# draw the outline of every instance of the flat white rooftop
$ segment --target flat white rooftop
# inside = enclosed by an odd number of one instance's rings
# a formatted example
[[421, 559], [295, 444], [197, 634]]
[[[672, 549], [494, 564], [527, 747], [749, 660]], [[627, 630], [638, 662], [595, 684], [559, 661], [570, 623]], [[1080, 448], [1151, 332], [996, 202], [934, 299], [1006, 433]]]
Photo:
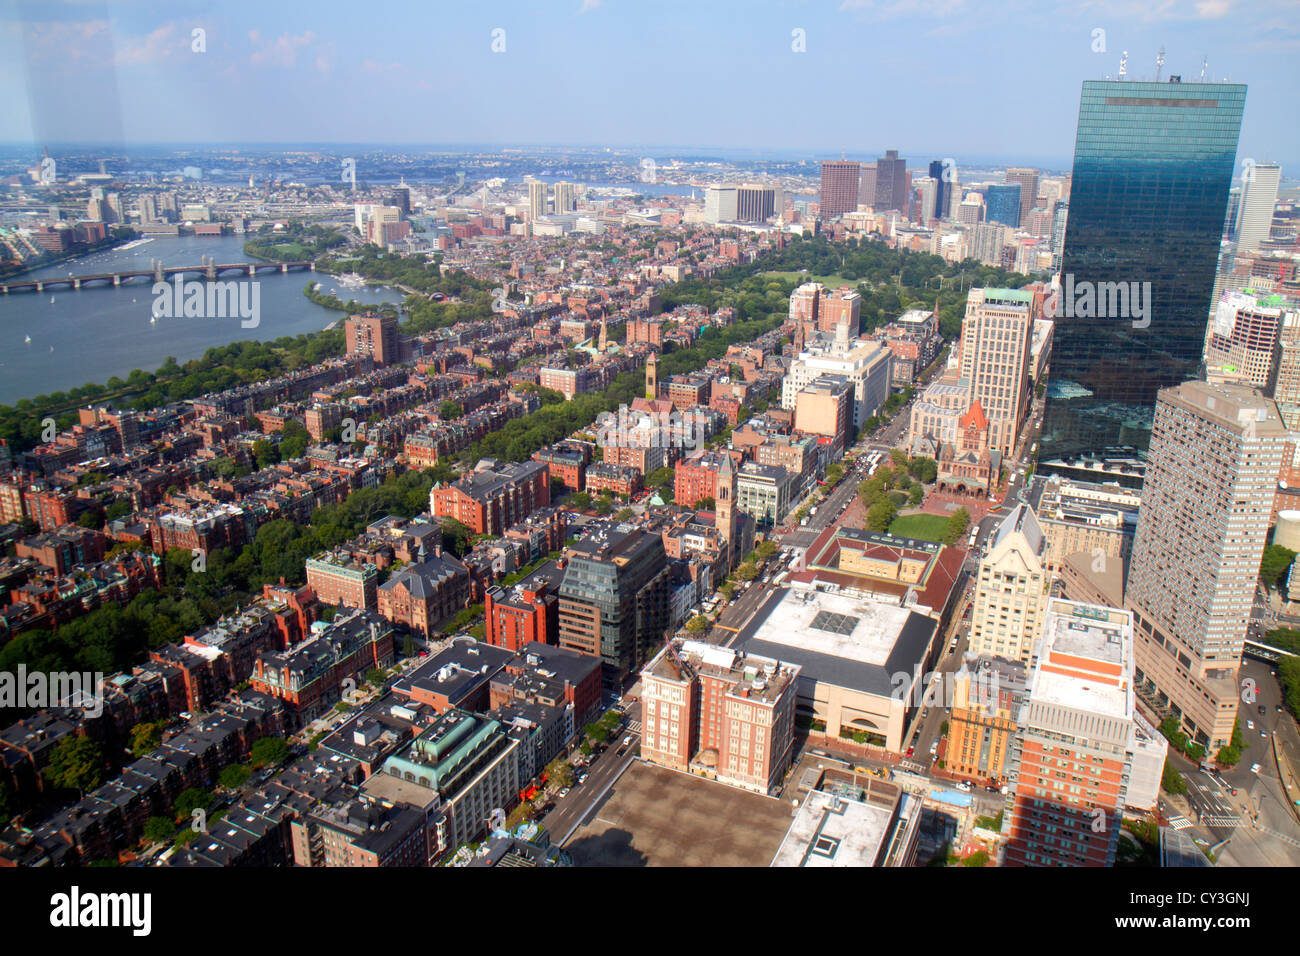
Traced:
[[798, 811], [772, 862], [772, 867], [875, 867], [890, 829], [892, 811], [883, 807], [835, 796], [822, 791], [811, 791]]
[[[1031, 699], [1129, 720], [1133, 712], [1133, 635], [1131, 614], [1126, 611], [1052, 598], [1044, 622], [1042, 655], [1031, 693]], [[1087, 675], [1088, 662], [1095, 662], [1101, 672], [1094, 678]], [[1074, 667], [1075, 673], [1065, 674], [1052, 672], [1052, 666]], [[1059, 655], [1067, 655], [1078, 660], [1065, 662]], [[1118, 665], [1119, 675], [1112, 673]]]
[[790, 588], [753, 637], [757, 640], [881, 667], [885, 666], [911, 613], [907, 608], [852, 597], [844, 594]]

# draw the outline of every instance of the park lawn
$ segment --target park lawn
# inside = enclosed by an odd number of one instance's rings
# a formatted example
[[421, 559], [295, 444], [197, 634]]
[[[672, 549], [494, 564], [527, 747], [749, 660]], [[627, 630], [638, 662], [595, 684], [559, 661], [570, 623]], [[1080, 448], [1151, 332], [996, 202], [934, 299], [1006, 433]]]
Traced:
[[856, 279], [850, 280], [838, 275], [826, 275], [828, 276], [806, 274], [795, 271], [775, 271], [769, 270], [761, 274], [766, 277], [788, 280], [794, 280], [799, 283], [810, 282], [818, 282], [829, 288], [837, 288], [845, 285], [856, 288], [860, 280]]
[[948, 524], [947, 516], [917, 513], [898, 517], [890, 524], [889, 533], [896, 536], [941, 543]]

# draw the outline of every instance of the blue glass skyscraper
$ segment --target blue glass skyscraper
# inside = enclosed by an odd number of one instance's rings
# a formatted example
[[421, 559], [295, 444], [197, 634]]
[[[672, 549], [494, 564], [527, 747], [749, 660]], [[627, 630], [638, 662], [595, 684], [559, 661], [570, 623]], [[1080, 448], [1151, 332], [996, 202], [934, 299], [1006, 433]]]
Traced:
[[939, 160], [929, 162], [928, 175], [936, 181], [935, 192], [935, 218], [942, 219], [947, 218], [950, 201], [949, 184], [945, 175], [945, 163]]
[[1139, 484], [1158, 390], [1195, 378], [1201, 358], [1246, 93], [1245, 84], [1179, 82], [1176, 77], [1167, 82], [1088, 81], [1083, 84], [1061, 272], [1063, 294], [1058, 297], [1049, 383], [1039, 456], [1040, 470]]
[[1020, 225], [1021, 189], [1019, 184], [989, 185], [986, 190], [986, 221], [1016, 227]]

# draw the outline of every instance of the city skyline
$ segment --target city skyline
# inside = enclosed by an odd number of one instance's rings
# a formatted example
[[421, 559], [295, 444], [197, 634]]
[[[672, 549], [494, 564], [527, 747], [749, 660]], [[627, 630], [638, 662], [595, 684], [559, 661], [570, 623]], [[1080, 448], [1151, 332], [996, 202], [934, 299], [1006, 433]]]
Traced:
[[[1131, 81], [1154, 75], [1158, 48], [1168, 51], [1162, 75], [1196, 79], [1208, 55], [1208, 79], [1232, 78], [1252, 85], [1252, 107], [1243, 124], [1242, 156], [1289, 165], [1300, 156], [1295, 129], [1274, 120], [1285, 113], [1300, 36], [1281, 3], [1247, 7], [1225, 0], [1128, 12], [1100, 2], [1077, 11], [1060, 6], [846, 2], [836, 7], [762, 5], [741, 23], [721, 8], [702, 10], [672, 4], [649, 11], [595, 0], [534, 8], [512, 3], [491, 11], [447, 10], [425, 30], [405, 9], [379, 3], [363, 21], [345, 6], [317, 9], [308, 24], [289, 10], [234, 4], [219, 15], [198, 7], [76, 3], [0, 12], [0, 87], [9, 102], [28, 104], [0, 119], [0, 142], [207, 143], [570, 144], [574, 146], [747, 149], [822, 156], [842, 152], [871, 159], [890, 146], [919, 164], [960, 151], [981, 161], [997, 158], [1050, 165], [1073, 151], [1072, 105], [1080, 81], [1117, 76], [1124, 51]], [[1023, 124], [971, 109], [964, 94], [983, 85], [1003, 92], [1003, 117], [1025, 110]], [[911, 77], [913, 95], [860, 99], [861, 86]], [[994, 44], [971, 44], [972, 32], [995, 30], [1024, 56], [994, 56]], [[887, 46], [893, 55], [864, 65], [862, 43]], [[763, 83], [763, 97], [735, 96], [744, 84]], [[697, 109], [663, 111], [657, 107], [669, 101], [694, 103]], [[910, 105], [919, 94], [934, 105], [918, 112]], [[827, 70], [837, 71], [846, 83], [826, 84]], [[704, 83], [713, 75], [732, 76], [734, 83]], [[262, 108], [225, 108], [250, 98]], [[847, 109], [862, 123], [841, 123]]]

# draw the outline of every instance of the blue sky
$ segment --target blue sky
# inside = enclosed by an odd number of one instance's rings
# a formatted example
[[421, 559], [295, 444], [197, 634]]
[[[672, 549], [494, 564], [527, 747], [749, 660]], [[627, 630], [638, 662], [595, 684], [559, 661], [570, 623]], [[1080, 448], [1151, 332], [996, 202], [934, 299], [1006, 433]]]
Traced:
[[[1072, 156], [1080, 81], [1117, 73], [1122, 50], [1129, 50], [1128, 76], [1150, 78], [1160, 46], [1167, 49], [1165, 71], [1195, 80], [1207, 55], [1210, 77], [1249, 84], [1240, 156], [1291, 163], [1289, 175], [1300, 165], [1297, 96], [1300, 87], [1300, 0], [1153, 0], [1146, 2], [1027, 0], [719, 0], [492, 0], [199, 2], [195, 1], [0, 0], [0, 140], [21, 142], [273, 142], [473, 143], [756, 148], [803, 156], [843, 151], [865, 157], [894, 146], [914, 162], [945, 156], [1043, 162]], [[206, 52], [192, 52], [194, 29], [206, 30]], [[495, 29], [504, 30], [504, 52], [492, 52]], [[806, 52], [794, 52], [800, 30]]]

